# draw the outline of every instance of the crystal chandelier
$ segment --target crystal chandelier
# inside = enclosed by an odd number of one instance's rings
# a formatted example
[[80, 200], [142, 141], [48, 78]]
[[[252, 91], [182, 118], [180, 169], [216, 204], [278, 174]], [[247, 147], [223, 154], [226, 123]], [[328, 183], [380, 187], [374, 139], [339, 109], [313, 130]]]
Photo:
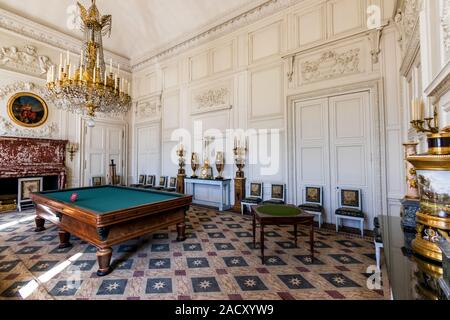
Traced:
[[131, 106], [130, 87], [130, 82], [121, 78], [119, 64], [114, 71], [111, 58], [108, 71], [105, 65], [102, 40], [103, 35], [110, 35], [112, 26], [112, 15], [101, 16], [97, 8], [94, 0], [92, 0], [91, 8], [87, 9], [78, 3], [81, 21], [80, 28], [84, 33], [85, 37], [81, 52], [78, 66], [71, 64], [69, 51], [63, 63], [63, 54], [60, 55], [60, 64], [56, 73], [55, 66], [51, 67], [47, 75], [47, 98], [51, 100], [57, 108], [64, 110], [89, 116], [91, 124], [97, 112], [116, 115], [128, 112]]

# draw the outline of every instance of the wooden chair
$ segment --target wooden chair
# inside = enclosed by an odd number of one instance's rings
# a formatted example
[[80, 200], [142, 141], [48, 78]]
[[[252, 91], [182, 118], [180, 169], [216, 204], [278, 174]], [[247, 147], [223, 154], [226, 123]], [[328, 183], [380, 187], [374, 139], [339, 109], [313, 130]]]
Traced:
[[177, 188], [177, 177], [170, 177], [169, 182], [169, 186], [165, 189], [163, 190], [170, 192], [176, 192]]
[[91, 183], [93, 187], [100, 186], [104, 185], [103, 184], [103, 177], [92, 177], [91, 179]]
[[318, 217], [319, 229], [322, 225], [322, 220], [324, 211], [323, 202], [323, 186], [305, 186], [303, 190], [303, 203], [298, 207], [307, 213], [314, 215]]
[[154, 175], [148, 175], [146, 179], [146, 184], [145, 182], [144, 188], [149, 189], [154, 188], [156, 183], [156, 176]]
[[250, 207], [258, 205], [263, 202], [263, 183], [256, 182], [252, 182], [251, 184], [250, 182], [250, 196], [246, 198], [241, 201], [241, 213], [243, 216], [246, 207], [252, 208]]
[[285, 192], [286, 186], [283, 184], [272, 184], [271, 187], [271, 197], [270, 199], [263, 202], [263, 204], [285, 204]]
[[146, 183], [146, 175], [139, 175], [138, 184], [133, 184], [129, 186], [136, 188], [140, 188], [144, 187], [144, 186]]
[[158, 186], [157, 186], [152, 189], [157, 190], [163, 190], [167, 188], [168, 178], [167, 176], [161, 176], [159, 182]]
[[349, 188], [343, 189], [340, 188], [338, 193], [339, 201], [339, 208], [335, 211], [336, 225], [336, 231], [339, 232], [339, 226], [342, 220], [347, 220], [358, 221], [360, 225], [361, 236], [364, 236], [364, 223], [365, 217], [362, 208], [361, 189], [353, 189]]

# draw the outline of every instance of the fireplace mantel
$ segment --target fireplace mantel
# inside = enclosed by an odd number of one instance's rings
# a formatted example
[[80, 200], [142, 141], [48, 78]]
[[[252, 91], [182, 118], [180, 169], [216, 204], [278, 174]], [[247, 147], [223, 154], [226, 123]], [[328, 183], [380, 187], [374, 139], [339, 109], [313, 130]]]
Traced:
[[59, 140], [9, 137], [0, 137], [0, 179], [11, 178], [36, 177], [47, 176], [58, 176], [58, 185], [61, 190], [65, 187], [66, 179], [65, 154], [65, 149], [68, 141], [64, 140]]

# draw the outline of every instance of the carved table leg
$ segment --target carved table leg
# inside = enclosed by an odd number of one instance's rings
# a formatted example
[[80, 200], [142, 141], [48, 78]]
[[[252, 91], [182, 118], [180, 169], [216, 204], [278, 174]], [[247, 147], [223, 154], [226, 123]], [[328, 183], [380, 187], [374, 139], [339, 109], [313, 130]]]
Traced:
[[112, 252], [112, 248], [108, 247], [106, 248], [102, 248], [97, 250], [97, 254], [96, 252], [99, 268], [96, 274], [100, 277], [102, 277], [107, 275], [111, 272], [110, 261], [111, 263]]
[[310, 236], [310, 244], [311, 256], [313, 262], [314, 260], [314, 222], [311, 223]]
[[263, 266], [265, 264], [264, 247], [265, 246], [264, 241], [264, 225], [261, 221], [260, 224], [260, 238], [261, 254], [262, 262]]
[[59, 230], [58, 234], [59, 234], [60, 243], [59, 247], [60, 249], [64, 249], [69, 247], [71, 246], [70, 239], [70, 233], [67, 232], [63, 230]]
[[177, 230], [178, 234], [177, 241], [181, 242], [186, 240], [186, 224], [184, 223], [179, 223], [177, 226]]
[[42, 217], [36, 216], [35, 221], [36, 227], [34, 231], [37, 232], [41, 232], [45, 230], [44, 223], [45, 225], [45, 219], [40, 218]]

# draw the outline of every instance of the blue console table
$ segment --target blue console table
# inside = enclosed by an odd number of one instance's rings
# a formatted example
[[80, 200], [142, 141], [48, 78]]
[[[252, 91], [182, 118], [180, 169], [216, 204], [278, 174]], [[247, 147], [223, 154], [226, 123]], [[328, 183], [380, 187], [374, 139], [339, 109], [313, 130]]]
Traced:
[[[217, 180], [213, 180], [194, 178], [185, 178], [185, 193], [193, 196], [193, 203], [196, 204], [211, 206], [216, 207], [221, 211], [228, 210], [232, 208], [231, 201], [231, 179]], [[217, 191], [220, 196], [220, 202], [215, 202], [198, 198], [196, 192], [196, 186], [200, 185], [205, 186], [217, 189]]]

